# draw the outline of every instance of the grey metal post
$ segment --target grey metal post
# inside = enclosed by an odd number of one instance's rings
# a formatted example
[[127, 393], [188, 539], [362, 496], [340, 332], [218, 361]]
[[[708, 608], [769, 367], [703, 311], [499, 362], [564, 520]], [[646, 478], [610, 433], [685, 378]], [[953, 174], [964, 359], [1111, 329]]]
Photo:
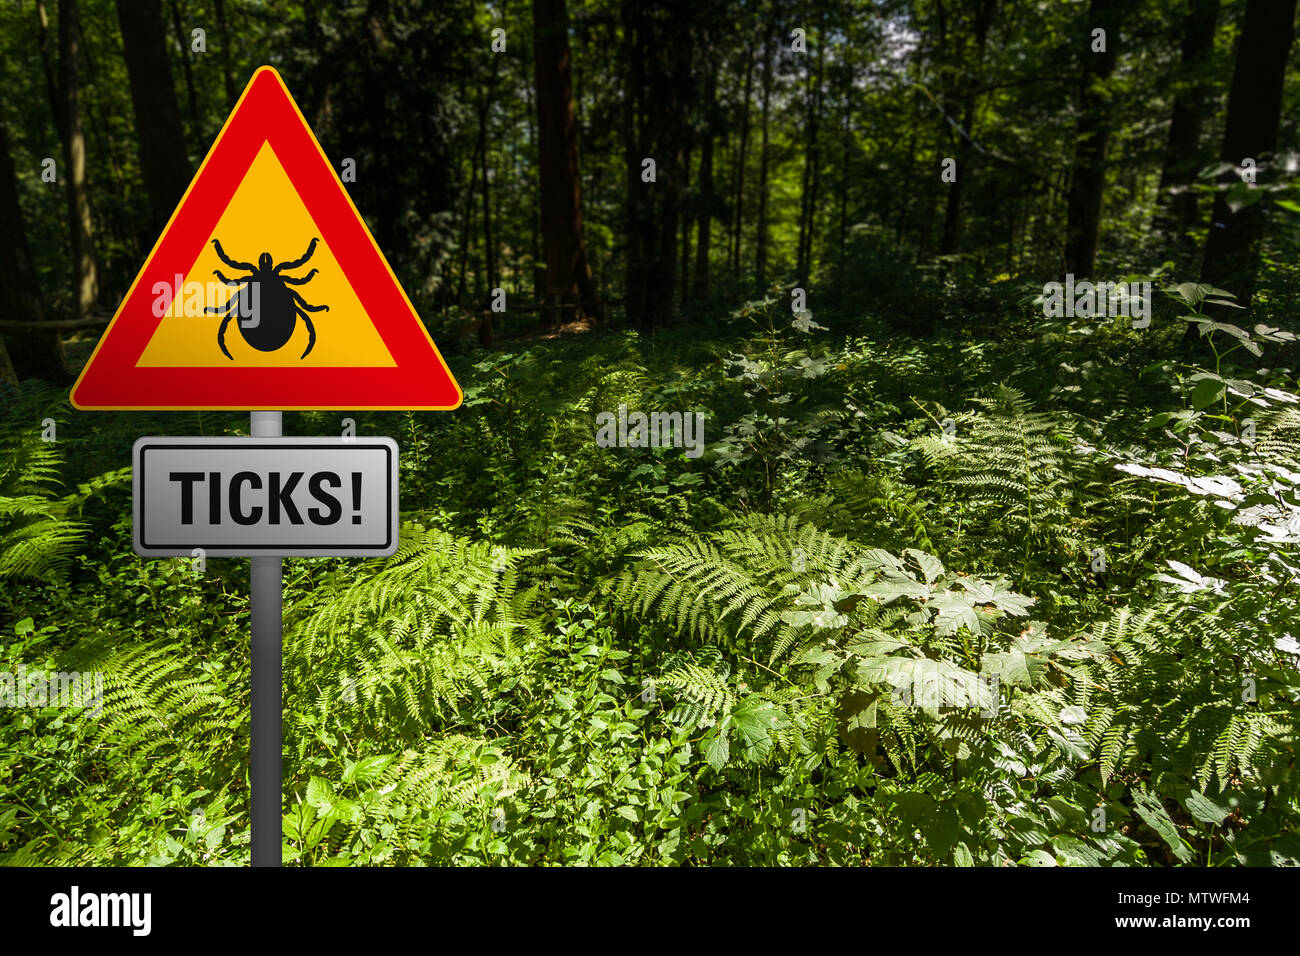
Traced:
[[[282, 698], [282, 558], [253, 556], [250, 561], [251, 675], [250, 803], [251, 861], [253, 867], [279, 867], [282, 862]], [[282, 433], [282, 412], [252, 411], [249, 434], [255, 437], [280, 437]]]

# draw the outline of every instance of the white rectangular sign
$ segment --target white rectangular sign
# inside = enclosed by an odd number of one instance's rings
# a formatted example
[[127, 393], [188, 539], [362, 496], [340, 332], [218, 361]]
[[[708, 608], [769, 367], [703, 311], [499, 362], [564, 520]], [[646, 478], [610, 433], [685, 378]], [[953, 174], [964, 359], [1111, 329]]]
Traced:
[[398, 545], [398, 474], [396, 442], [391, 438], [251, 437], [147, 437], [136, 440], [133, 450], [134, 552], [143, 556], [189, 556], [198, 547], [207, 556], [336, 556], [377, 557], [393, 555]]

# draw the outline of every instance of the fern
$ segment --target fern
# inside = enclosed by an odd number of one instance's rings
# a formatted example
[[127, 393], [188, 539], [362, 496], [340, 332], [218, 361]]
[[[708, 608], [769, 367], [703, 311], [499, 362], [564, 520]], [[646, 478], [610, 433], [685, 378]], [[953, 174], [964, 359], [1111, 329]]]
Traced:
[[538, 551], [500, 547], [406, 524], [398, 553], [358, 580], [335, 573], [324, 580], [289, 612], [293, 623], [286, 638], [286, 658], [298, 684], [311, 686], [324, 707], [339, 710], [357, 706], [371, 721], [396, 720], [412, 728], [449, 715], [462, 703], [487, 697], [491, 686], [522, 665], [527, 645], [538, 637], [540, 624], [530, 610], [536, 598], [536, 587], [520, 589], [520, 565]]
[[1104, 781], [1140, 766], [1180, 773], [1207, 786], [1216, 781], [1224, 786], [1237, 777], [1257, 777], [1289, 762], [1295, 742], [1297, 710], [1284, 694], [1274, 693], [1253, 703], [1242, 698], [1250, 672], [1233, 662], [1242, 659], [1242, 631], [1192, 603], [1159, 603], [1138, 613], [1123, 607], [1095, 628], [1092, 635], [1111, 647], [1111, 654], [1080, 664], [1074, 684], [1044, 691], [1025, 706], [1048, 724], [1060, 724], [1060, 710], [1074, 705], [1086, 716], [1080, 734], [1094, 754]]
[[949, 490], [963, 501], [973, 505], [985, 520], [1000, 530], [1008, 540], [1020, 548], [1025, 568], [1034, 549], [1078, 550], [1082, 542], [1078, 536], [1073, 485], [1078, 467], [1072, 425], [1056, 416], [1032, 411], [1022, 392], [1002, 385], [991, 398], [975, 399], [983, 411], [956, 415], [954, 434], [916, 439], [914, 443], [942, 474]]

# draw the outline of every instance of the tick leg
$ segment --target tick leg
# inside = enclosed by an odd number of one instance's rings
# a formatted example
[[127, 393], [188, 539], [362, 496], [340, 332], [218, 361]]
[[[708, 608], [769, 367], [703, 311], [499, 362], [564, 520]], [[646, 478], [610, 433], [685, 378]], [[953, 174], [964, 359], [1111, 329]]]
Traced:
[[227, 315], [233, 311], [239, 300], [239, 294], [237, 293], [231, 295], [227, 302], [220, 306], [205, 306], [204, 313]]
[[301, 278], [296, 278], [289, 276], [281, 276], [282, 281], [288, 285], [302, 285], [308, 283], [318, 270], [313, 268], [307, 275]]
[[222, 262], [233, 269], [238, 269], [242, 271], [255, 272], [255, 267], [251, 264], [233, 260], [226, 255], [218, 239], [213, 239], [212, 242], [216, 252]]
[[219, 328], [217, 336], [217, 342], [221, 351], [225, 354], [228, 359], [234, 361], [233, 357], [226, 347], [225, 340], [225, 332], [233, 316], [232, 312], [226, 314]]
[[224, 284], [230, 286], [239, 286], [251, 280], [250, 277], [245, 277], [238, 280], [232, 280], [225, 277], [220, 270], [213, 270], [213, 274]]
[[311, 257], [319, 240], [314, 237], [310, 242], [306, 252], [299, 259], [277, 265], [274, 270], [277, 274], [286, 269], [291, 270], [299, 267], [307, 262]]
[[306, 303], [300, 295], [289, 288], [288, 293], [302, 310], [313, 312], [329, 311], [329, 305], [324, 305], [314, 306]]
[[301, 358], [305, 359], [307, 355], [313, 349], [316, 339], [316, 334], [313, 323], [307, 314], [300, 309], [296, 311], [297, 316], [304, 322], [308, 330], [309, 336], [309, 342]]

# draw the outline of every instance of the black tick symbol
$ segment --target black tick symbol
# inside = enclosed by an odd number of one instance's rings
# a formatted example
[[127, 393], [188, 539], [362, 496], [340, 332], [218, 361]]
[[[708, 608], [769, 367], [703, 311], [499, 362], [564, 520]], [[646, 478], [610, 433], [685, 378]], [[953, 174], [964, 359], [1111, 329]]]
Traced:
[[293, 270], [307, 263], [314, 252], [318, 239], [313, 238], [303, 256], [296, 260], [273, 265], [273, 259], [268, 252], [261, 252], [257, 266], [229, 259], [217, 238], [212, 240], [217, 255], [229, 268], [241, 270], [248, 274], [233, 281], [225, 277], [220, 270], [214, 270], [214, 275], [225, 284], [238, 288], [222, 306], [204, 308], [206, 312], [224, 315], [217, 336], [218, 346], [228, 359], [234, 360], [225, 343], [225, 332], [241, 300], [242, 287], [250, 283], [257, 283], [257, 295], [252, 298], [254, 309], [247, 322], [239, 322], [240, 333], [249, 346], [265, 352], [278, 350], [290, 339], [299, 317], [305, 323], [309, 334], [309, 341], [301, 358], [306, 358], [316, 342], [316, 333], [308, 312], [330, 311], [328, 305], [309, 305], [291, 286], [305, 285], [319, 271], [314, 268], [304, 277], [298, 278], [279, 274], [285, 270]]

